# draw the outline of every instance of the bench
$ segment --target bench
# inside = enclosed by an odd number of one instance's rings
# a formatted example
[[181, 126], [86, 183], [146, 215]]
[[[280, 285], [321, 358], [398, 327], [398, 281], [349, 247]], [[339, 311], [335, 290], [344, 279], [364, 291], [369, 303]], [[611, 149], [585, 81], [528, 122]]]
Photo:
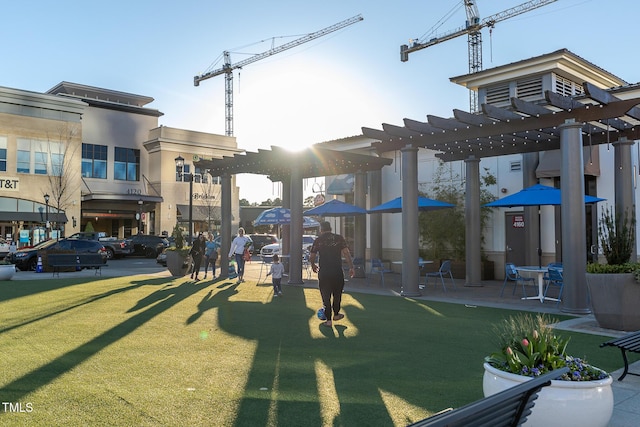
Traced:
[[471, 427], [482, 426], [490, 427], [511, 426], [518, 426], [525, 422], [529, 415], [541, 388], [550, 384], [551, 380], [559, 377], [570, 370], [566, 366], [520, 384], [459, 408], [443, 411], [410, 425], [410, 427], [434, 427], [457, 426]]
[[57, 274], [59, 278], [60, 269], [65, 268], [74, 268], [78, 269], [87, 268], [95, 268], [96, 270], [95, 275], [101, 274], [101, 268], [105, 266], [104, 259], [101, 254], [87, 253], [89, 254], [47, 254], [47, 262], [49, 267], [53, 268], [53, 277]]
[[600, 347], [610, 346], [617, 347], [621, 350], [624, 363], [624, 370], [622, 374], [618, 379], [618, 381], [622, 381], [624, 377], [628, 374], [640, 376], [640, 374], [631, 372], [628, 371], [629, 365], [626, 353], [628, 351], [640, 353], [640, 330], [615, 339], [611, 340], [601, 344]]

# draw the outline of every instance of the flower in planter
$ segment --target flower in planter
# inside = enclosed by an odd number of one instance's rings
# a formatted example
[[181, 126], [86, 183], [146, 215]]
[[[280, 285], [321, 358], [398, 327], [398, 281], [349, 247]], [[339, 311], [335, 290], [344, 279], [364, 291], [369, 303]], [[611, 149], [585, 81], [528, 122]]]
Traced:
[[502, 323], [495, 326], [494, 330], [499, 341], [500, 351], [496, 352], [485, 358], [485, 362], [497, 369], [518, 375], [534, 377], [557, 369], [566, 366], [570, 368], [570, 372], [564, 375], [559, 379], [570, 381], [586, 381], [603, 379], [609, 377], [609, 374], [589, 364], [584, 360], [566, 354], [566, 349], [569, 339], [565, 340], [555, 334], [552, 328], [548, 326], [553, 321], [540, 313], [534, 317], [529, 314], [521, 314], [507, 319]]

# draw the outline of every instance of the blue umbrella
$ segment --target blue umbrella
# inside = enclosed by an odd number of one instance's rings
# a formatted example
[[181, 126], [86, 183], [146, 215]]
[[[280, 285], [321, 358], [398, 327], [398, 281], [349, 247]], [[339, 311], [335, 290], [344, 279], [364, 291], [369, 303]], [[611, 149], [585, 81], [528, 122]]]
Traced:
[[[536, 184], [511, 195], [483, 205], [485, 207], [504, 207], [527, 206], [539, 206], [548, 205], [557, 206], [561, 205], [561, 190], [553, 187], [545, 186], [540, 184]], [[538, 215], [538, 236], [539, 244], [538, 249], [539, 267], [541, 267], [541, 258], [542, 254], [541, 243], [540, 220], [540, 215]], [[596, 203], [605, 200], [605, 199], [584, 195], [584, 204]]]
[[[486, 204], [485, 207], [505, 207], [526, 206], [561, 205], [561, 190], [556, 188], [538, 184], [536, 184], [511, 195]], [[605, 199], [584, 195], [584, 204], [596, 203], [605, 200]]]
[[[291, 217], [290, 210], [286, 208], [272, 208], [262, 212], [253, 222], [254, 226], [267, 225], [274, 225], [289, 224], [291, 221]], [[303, 228], [310, 228], [319, 227], [319, 222], [311, 218], [305, 216], [303, 219]]]
[[344, 216], [361, 215], [367, 213], [366, 209], [335, 199], [329, 201], [304, 212], [307, 215], [319, 216], [323, 217], [332, 216]]
[[[419, 195], [418, 200], [418, 211], [428, 211], [455, 207], [455, 205], [449, 203], [427, 198]], [[402, 211], [402, 198], [398, 197], [385, 203], [369, 209], [368, 213], [396, 213]]]

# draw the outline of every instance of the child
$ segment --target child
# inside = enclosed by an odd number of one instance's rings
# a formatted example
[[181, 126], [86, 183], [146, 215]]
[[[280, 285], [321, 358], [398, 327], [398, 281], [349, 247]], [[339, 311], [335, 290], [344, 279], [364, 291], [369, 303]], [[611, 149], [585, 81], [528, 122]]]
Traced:
[[273, 258], [270, 270], [267, 274], [267, 276], [272, 275], [272, 280], [274, 292], [274, 297], [280, 296], [282, 295], [281, 282], [284, 272], [284, 265], [279, 262], [279, 258], [277, 254], [272, 256]]

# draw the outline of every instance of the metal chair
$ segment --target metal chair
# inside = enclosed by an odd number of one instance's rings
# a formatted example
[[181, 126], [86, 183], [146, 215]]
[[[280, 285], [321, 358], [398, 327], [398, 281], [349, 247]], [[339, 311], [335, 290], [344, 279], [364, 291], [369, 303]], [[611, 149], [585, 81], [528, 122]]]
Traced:
[[302, 266], [304, 271], [306, 271], [306, 276], [307, 280], [310, 280], [312, 276], [312, 270], [311, 265], [309, 259], [309, 251], [305, 250], [303, 253]]
[[515, 264], [511, 263], [505, 263], [505, 277], [501, 291], [500, 296], [501, 298], [508, 281], [513, 281], [514, 283], [512, 294], [513, 295], [515, 294], [515, 290], [518, 283], [522, 283], [523, 296], [526, 297], [525, 283], [529, 282], [534, 283], [535, 279], [532, 277], [524, 277], [520, 275], [516, 269]]
[[263, 272], [263, 269], [265, 272], [265, 279], [267, 278], [266, 273], [270, 272], [271, 265], [273, 262], [273, 257], [271, 256], [261, 256], [261, 260], [262, 260], [260, 268], [260, 272], [257, 284], [260, 284]]
[[547, 284], [544, 291], [544, 297], [546, 298], [548, 290], [551, 286], [555, 286], [559, 287], [558, 295], [557, 300], [557, 306], [561, 300], [563, 288], [563, 280], [562, 269], [555, 267], [548, 267], [548, 277]]
[[394, 271], [386, 268], [380, 259], [372, 259], [371, 262], [371, 267], [370, 274], [378, 274], [380, 277], [380, 281], [382, 285], [383, 289], [385, 287], [384, 280], [384, 274], [387, 273], [391, 273]]
[[[450, 277], [454, 290], [456, 290], [455, 283], [452, 275], [451, 268], [451, 260], [446, 260], [442, 262], [442, 263], [438, 271], [436, 272], [425, 273], [425, 288], [428, 284], [429, 277], [440, 277], [441, 281], [444, 290], [446, 293], [446, 288], [444, 280], [444, 276], [447, 275]], [[435, 288], [435, 282], [434, 285]]]

